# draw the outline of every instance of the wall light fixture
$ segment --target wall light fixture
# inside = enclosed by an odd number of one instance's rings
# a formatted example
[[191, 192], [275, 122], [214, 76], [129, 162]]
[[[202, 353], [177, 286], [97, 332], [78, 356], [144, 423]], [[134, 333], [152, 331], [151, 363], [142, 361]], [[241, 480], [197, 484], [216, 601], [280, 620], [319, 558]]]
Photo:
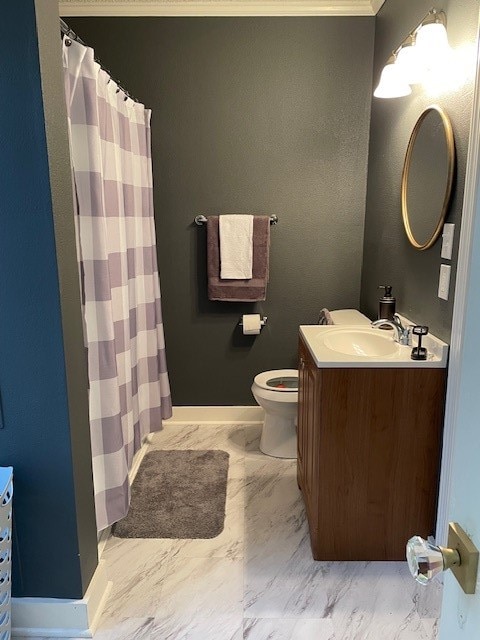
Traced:
[[393, 52], [382, 71], [379, 83], [374, 93], [374, 97], [389, 98], [405, 96], [411, 94], [411, 86], [427, 81], [430, 73], [437, 71], [439, 67], [445, 64], [451, 52], [446, 31], [446, 13], [432, 9], [424, 18]]
[[419, 51], [415, 36], [409, 35], [407, 39], [400, 46], [396, 58], [396, 64], [399, 68], [405, 81], [410, 85], [420, 84], [424, 79], [426, 69], [423, 57]]
[[410, 94], [412, 90], [410, 86], [406, 80], [401, 68], [398, 64], [398, 59], [396, 55], [392, 55], [383, 69], [381, 75], [380, 81], [374, 93], [374, 97], [387, 98], [402, 97]]

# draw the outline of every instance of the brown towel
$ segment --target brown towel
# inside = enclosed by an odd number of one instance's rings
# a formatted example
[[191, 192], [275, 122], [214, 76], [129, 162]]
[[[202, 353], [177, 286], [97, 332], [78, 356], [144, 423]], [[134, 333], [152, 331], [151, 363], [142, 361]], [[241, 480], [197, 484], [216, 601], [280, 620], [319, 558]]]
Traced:
[[218, 216], [208, 216], [207, 221], [207, 257], [208, 299], [213, 300], [235, 302], [247, 302], [262, 301], [266, 299], [266, 289], [269, 275], [270, 216], [255, 216], [253, 223], [253, 255], [252, 278], [243, 280], [220, 279], [219, 221]]

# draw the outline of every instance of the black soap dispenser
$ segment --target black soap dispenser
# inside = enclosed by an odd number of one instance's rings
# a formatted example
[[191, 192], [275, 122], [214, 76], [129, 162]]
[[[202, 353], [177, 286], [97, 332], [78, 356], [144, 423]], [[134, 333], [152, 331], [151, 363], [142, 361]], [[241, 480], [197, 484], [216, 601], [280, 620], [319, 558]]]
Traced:
[[379, 308], [378, 319], [384, 319], [393, 320], [395, 315], [396, 307], [396, 299], [392, 295], [392, 285], [382, 285], [377, 288], [386, 290], [384, 296], [379, 299]]

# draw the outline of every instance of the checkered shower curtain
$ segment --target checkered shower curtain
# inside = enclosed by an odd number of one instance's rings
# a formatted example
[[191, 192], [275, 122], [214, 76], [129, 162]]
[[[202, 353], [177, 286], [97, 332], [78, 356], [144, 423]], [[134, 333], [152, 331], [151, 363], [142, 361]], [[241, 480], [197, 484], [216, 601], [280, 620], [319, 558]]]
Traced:
[[66, 94], [73, 174], [76, 193], [76, 217], [77, 245], [84, 316], [84, 333], [88, 356], [90, 424], [97, 523], [98, 530], [103, 529], [127, 515], [130, 498], [128, 475], [134, 455], [146, 434], [161, 428], [162, 420], [171, 416], [171, 401], [165, 354], [153, 211], [153, 191], [150, 136], [150, 111], [125, 96], [106, 72], [95, 62], [93, 50], [73, 40], [68, 47], [64, 39], [63, 47]]

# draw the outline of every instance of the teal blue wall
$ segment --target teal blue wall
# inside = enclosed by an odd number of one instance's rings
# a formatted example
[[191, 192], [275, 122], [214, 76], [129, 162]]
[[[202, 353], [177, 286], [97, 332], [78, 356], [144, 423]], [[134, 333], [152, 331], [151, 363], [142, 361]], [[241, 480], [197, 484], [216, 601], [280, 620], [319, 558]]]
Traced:
[[[0, 364], [0, 387], [3, 427], [0, 431], [0, 466], [12, 465], [14, 469], [14, 552], [13, 595], [78, 599], [82, 596], [96, 562], [96, 549], [92, 548], [90, 558], [80, 553], [72, 449], [53, 216], [34, 4], [33, 0], [16, 0], [2, 3], [0, 17]], [[57, 22], [51, 26], [59, 38]], [[85, 562], [90, 566], [89, 572], [84, 570]]]

